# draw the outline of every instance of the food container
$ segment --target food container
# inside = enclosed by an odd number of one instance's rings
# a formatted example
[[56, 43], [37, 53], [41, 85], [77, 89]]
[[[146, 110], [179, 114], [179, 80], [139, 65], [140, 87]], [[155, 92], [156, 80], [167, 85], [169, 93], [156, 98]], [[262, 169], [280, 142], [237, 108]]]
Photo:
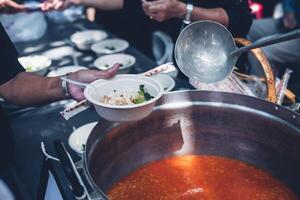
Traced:
[[30, 72], [35, 73], [40, 75], [44, 75], [46, 74], [48, 69], [51, 65], [51, 61], [48, 57], [39, 55], [35, 55], [31, 56], [28, 56], [20, 57], [18, 60], [22, 66], [23, 66], [26, 71], [26, 72]]
[[[163, 95], [163, 88], [160, 83], [150, 78], [146, 77], [142, 75], [137, 75], [129, 74], [127, 75], [118, 75], [111, 79], [107, 80], [98, 80], [90, 84], [86, 87], [84, 91], [84, 95], [88, 101], [93, 104], [98, 114], [103, 118], [107, 120], [118, 122], [134, 121], [139, 120], [145, 117], [151, 113], [156, 101]], [[143, 85], [146, 92], [147, 92], [154, 97], [149, 100], [142, 103], [131, 105], [112, 105], [106, 104], [102, 102], [103, 97], [115, 91], [133, 91], [138, 92], [141, 85]]]
[[211, 155], [225, 157], [248, 163], [266, 171], [286, 185], [299, 196], [300, 192], [299, 186], [300, 182], [300, 115], [283, 107], [267, 101], [243, 95], [221, 92], [195, 91], [179, 91], [166, 94], [157, 101], [155, 108], [149, 116], [139, 121], [128, 123], [115, 123], [103, 120], [95, 126], [88, 138], [83, 156], [84, 173], [82, 177], [87, 179], [89, 184], [84, 186], [91, 189], [91, 197], [95, 197], [107, 199], [105, 195], [112, 186], [131, 172], [148, 163], [173, 156], [180, 155]]
[[134, 65], [136, 61], [135, 57], [132, 56], [127, 54], [119, 53], [120, 54], [115, 54], [102, 56], [98, 58], [94, 61], [94, 66], [100, 70], [107, 70], [112, 67], [113, 67], [113, 65], [117, 63], [120, 64], [119, 73], [123, 74], [127, 74], [131, 71], [130, 70]]
[[99, 56], [103, 55], [104, 54], [111, 54], [121, 52], [125, 50], [129, 47], [129, 43], [125, 40], [119, 39], [108, 39], [100, 42], [96, 43], [91, 46], [92, 51], [93, 51]]
[[103, 31], [99, 30], [87, 30], [83, 31], [77, 32], [72, 35], [71, 36], [71, 41], [75, 44], [78, 49], [83, 50], [90, 50], [92, 44], [96, 43], [106, 38], [107, 38], [107, 33]]

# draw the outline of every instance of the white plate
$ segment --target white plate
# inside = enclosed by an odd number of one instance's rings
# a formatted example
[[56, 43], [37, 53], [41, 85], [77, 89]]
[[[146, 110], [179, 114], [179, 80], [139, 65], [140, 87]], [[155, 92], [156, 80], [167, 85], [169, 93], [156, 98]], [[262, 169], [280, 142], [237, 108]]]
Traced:
[[113, 65], [117, 63], [121, 64], [120, 71], [121, 73], [129, 72], [129, 68], [133, 66], [135, 64], [136, 60], [133, 56], [127, 54], [123, 54], [122, 53], [118, 54], [107, 55], [100, 57], [94, 61], [94, 66], [99, 69], [102, 70], [106, 70], [112, 67], [113, 67]]
[[39, 55], [36, 55], [32, 56], [26, 56], [18, 58], [18, 60], [22, 66], [23, 66], [26, 71], [27, 72], [31, 72], [36, 73], [42, 75], [43, 75], [46, 73], [47, 69], [51, 64], [51, 60], [48, 57]]
[[95, 127], [98, 122], [93, 122], [84, 125], [78, 128], [74, 131], [73, 132], [70, 136], [68, 141], [69, 145], [73, 150], [79, 154], [81, 154], [83, 151], [83, 147], [86, 143], [89, 135], [94, 127]]
[[47, 77], [53, 77], [66, 75], [66, 74], [75, 72], [80, 70], [87, 69], [88, 69], [87, 67], [79, 66], [65, 66], [67, 67], [62, 67], [55, 70], [51, 71], [47, 74]]
[[129, 43], [127, 41], [120, 39], [109, 39], [102, 41], [92, 45], [91, 47], [92, 51], [94, 51], [97, 55], [106, 54], [111, 54], [123, 51], [129, 47]]
[[152, 78], [156, 80], [163, 86], [164, 90], [165, 93], [171, 91], [175, 86], [175, 82], [173, 78], [169, 75], [165, 74], [159, 74], [149, 77]]
[[82, 50], [86, 50], [90, 49], [91, 45], [104, 39], [107, 38], [107, 33], [103, 31], [99, 30], [87, 30], [83, 31], [77, 32], [72, 35], [71, 36], [71, 40], [78, 48]]

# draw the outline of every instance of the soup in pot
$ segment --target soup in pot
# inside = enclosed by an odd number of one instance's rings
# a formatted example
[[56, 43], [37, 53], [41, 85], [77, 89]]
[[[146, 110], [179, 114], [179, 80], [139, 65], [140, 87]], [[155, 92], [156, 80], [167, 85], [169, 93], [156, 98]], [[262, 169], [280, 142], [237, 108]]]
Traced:
[[113, 186], [108, 192], [109, 198], [113, 200], [173, 200], [234, 200], [238, 199], [243, 200], [294, 200], [298, 199], [295, 194], [289, 188], [273, 177], [269, 173], [240, 161], [221, 157], [213, 156], [186, 155], [184, 156], [173, 157], [148, 164], [138, 169], [122, 179]]

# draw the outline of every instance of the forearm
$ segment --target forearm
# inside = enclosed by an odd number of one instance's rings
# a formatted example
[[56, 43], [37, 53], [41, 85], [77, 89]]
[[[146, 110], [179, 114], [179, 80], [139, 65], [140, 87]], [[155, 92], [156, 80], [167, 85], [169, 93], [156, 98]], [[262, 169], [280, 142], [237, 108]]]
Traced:
[[6, 83], [0, 86], [0, 94], [3, 98], [9, 102], [19, 105], [28, 106], [32, 106], [44, 104], [55, 101], [61, 100], [66, 98], [63, 92], [61, 85], [61, 81], [58, 77], [52, 78], [44, 77], [24, 72], [19, 74], [15, 77]]
[[90, 7], [94, 7], [98, 9], [107, 10], [119, 10], [123, 8], [123, 4], [124, 4], [123, 0], [80, 0], [79, 4]]
[[191, 18], [193, 19], [191, 20], [210, 20], [215, 21], [225, 26], [226, 27], [228, 27], [229, 21], [228, 15], [227, 15], [226, 11], [222, 8], [207, 9], [199, 7], [194, 7]]

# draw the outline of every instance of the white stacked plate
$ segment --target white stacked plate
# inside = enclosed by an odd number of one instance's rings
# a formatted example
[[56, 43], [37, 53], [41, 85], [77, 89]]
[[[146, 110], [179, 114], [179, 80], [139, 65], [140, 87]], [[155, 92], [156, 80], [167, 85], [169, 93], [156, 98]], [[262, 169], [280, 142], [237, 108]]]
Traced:
[[78, 49], [83, 50], [89, 50], [91, 47], [91, 45], [107, 38], [107, 33], [103, 31], [99, 30], [83, 30], [85, 31], [80, 31], [75, 33], [72, 35], [71, 36], [71, 41], [76, 45]]
[[28, 56], [20, 57], [18, 60], [22, 66], [23, 66], [26, 71], [26, 72], [30, 72], [35, 73], [41, 75], [45, 75], [47, 71], [48, 67], [50, 67], [51, 63], [51, 61], [48, 57], [40, 55], [34, 55], [32, 56]]
[[165, 94], [166, 93], [172, 90], [173, 88], [174, 90], [175, 85], [175, 81], [170, 75], [166, 74], [159, 74], [149, 77], [152, 78], [156, 80], [163, 86], [164, 90]]
[[107, 55], [100, 57], [94, 61], [94, 66], [100, 70], [107, 70], [112, 67], [113, 67], [114, 64], [118, 63], [121, 65], [119, 70], [119, 74], [120, 73], [126, 74], [124, 73], [129, 73], [131, 67], [133, 67], [136, 61], [135, 57], [132, 56], [127, 54], [119, 53], [120, 54], [115, 54]]
[[98, 56], [100, 56], [104, 54], [111, 54], [121, 52], [125, 50], [129, 47], [129, 43], [125, 40], [119, 39], [108, 39], [100, 42], [96, 43], [91, 46], [91, 50], [95, 52]]
[[47, 75], [47, 77], [53, 77], [66, 75], [66, 74], [75, 72], [81, 70], [88, 69], [87, 67], [79, 66], [64, 66], [66, 67], [62, 67], [49, 72]]
[[82, 126], [73, 131], [73, 132], [70, 136], [68, 141], [69, 145], [73, 150], [79, 154], [83, 154], [82, 153], [84, 149], [84, 145], [86, 144], [88, 137], [92, 130], [96, 125], [99, 122], [91, 122], [93, 123], [89, 123]]

